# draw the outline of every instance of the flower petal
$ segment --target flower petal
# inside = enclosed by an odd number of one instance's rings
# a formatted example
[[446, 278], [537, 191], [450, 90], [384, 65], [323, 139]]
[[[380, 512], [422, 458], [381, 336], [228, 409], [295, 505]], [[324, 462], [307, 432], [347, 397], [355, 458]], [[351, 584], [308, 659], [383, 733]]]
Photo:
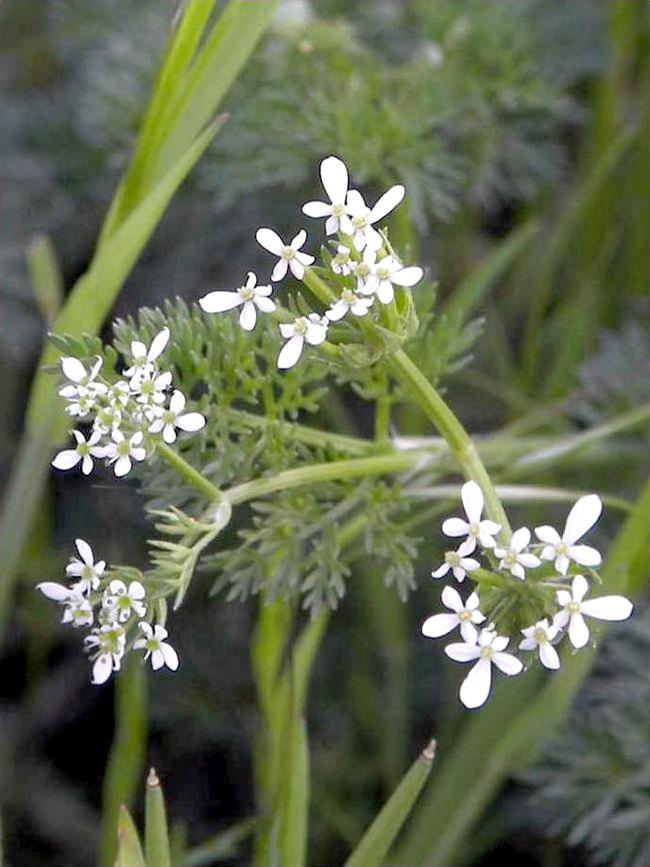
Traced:
[[632, 613], [633, 607], [632, 603], [625, 597], [618, 595], [609, 595], [588, 600], [582, 603], [581, 608], [581, 612], [588, 616], [607, 621], [617, 621], [624, 620], [630, 617]]
[[398, 271], [391, 276], [391, 281], [395, 284], [402, 287], [411, 287], [417, 284], [422, 278], [424, 273], [422, 268], [418, 266], [411, 266]]
[[334, 156], [326, 157], [321, 163], [320, 168], [320, 173], [323, 186], [332, 203], [335, 204], [342, 204], [345, 202], [348, 188], [348, 171], [343, 161]]
[[469, 709], [473, 709], [479, 707], [484, 704], [489, 695], [491, 684], [491, 665], [489, 659], [480, 659], [472, 668], [467, 676], [461, 685], [460, 692], [460, 701]]
[[422, 634], [430, 638], [437, 638], [445, 635], [452, 631], [459, 623], [458, 617], [454, 614], [448, 614], [444, 613], [429, 617], [422, 625]]
[[111, 656], [107, 654], [101, 654], [95, 661], [93, 665], [92, 676], [92, 684], [99, 685], [104, 683], [109, 679], [113, 669], [113, 665]]
[[560, 661], [559, 656], [555, 648], [549, 642], [542, 642], [539, 646], [539, 657], [541, 662], [547, 669], [556, 670], [560, 668]]
[[450, 586], [446, 586], [443, 590], [441, 598], [444, 606], [457, 613], [465, 608], [461, 597], [457, 590]]
[[385, 192], [376, 203], [371, 210], [368, 218], [370, 223], [374, 223], [382, 219], [396, 207], [403, 200], [406, 191], [402, 185], [395, 185]]
[[439, 568], [431, 573], [433, 578], [440, 578], [447, 574], [451, 568], [449, 563], [444, 562]]
[[529, 544], [531, 535], [529, 529], [525, 527], [521, 527], [513, 533], [510, 543], [510, 548], [518, 553], [520, 552]]
[[584, 545], [571, 545], [568, 552], [570, 558], [581, 565], [590, 567], [597, 566], [601, 563], [602, 559], [600, 553], [594, 548]]
[[78, 464], [81, 459], [81, 455], [76, 450], [72, 449], [70, 450], [66, 449], [58, 453], [52, 461], [52, 466], [60, 470], [67, 470], [72, 468]]
[[479, 658], [480, 654], [480, 647], [477, 645], [470, 645], [466, 643], [453, 643], [445, 647], [445, 652], [452, 660], [460, 662], [468, 662]]
[[572, 582], [572, 596], [573, 600], [580, 602], [586, 595], [589, 589], [589, 585], [586, 579], [581, 575], [576, 575]]
[[453, 517], [445, 520], [442, 525], [442, 532], [446, 535], [452, 537], [458, 537], [466, 535], [468, 533], [469, 529], [467, 522], [463, 521], [462, 519]]
[[287, 272], [288, 268], [288, 263], [286, 259], [280, 258], [276, 263], [272, 271], [271, 276], [271, 280], [275, 282], [282, 280], [285, 276]]
[[[255, 300], [255, 304], [259, 310], [265, 313], [270, 313], [275, 311], [276, 307], [275, 302], [271, 299], [260, 294], [256, 296]], [[268, 287], [269, 292], [272, 290]]]
[[61, 359], [62, 370], [65, 376], [73, 382], [78, 383], [82, 381], [87, 375], [85, 367], [77, 358], [71, 357], [65, 357]]
[[581, 614], [571, 614], [568, 631], [569, 638], [574, 648], [579, 649], [585, 646], [589, 639], [589, 630]]
[[199, 304], [205, 313], [216, 313], [230, 310], [244, 303], [242, 298], [237, 292], [227, 291], [213, 291], [199, 299]]
[[246, 301], [243, 306], [240, 314], [239, 323], [241, 328], [247, 331], [252, 331], [255, 326], [257, 318], [257, 313], [255, 304], [251, 301]]
[[307, 233], [304, 229], [300, 229], [291, 241], [290, 246], [295, 251], [299, 251], [306, 241], [307, 237]]
[[480, 520], [484, 505], [484, 498], [480, 487], [475, 481], [468, 481], [462, 486], [461, 493], [461, 499], [467, 516], [470, 522], [479, 522]]
[[176, 420], [176, 427], [187, 432], [192, 432], [200, 430], [205, 426], [206, 420], [202, 414], [195, 412], [180, 415]]
[[301, 211], [308, 216], [314, 218], [321, 218], [330, 216], [332, 209], [330, 204], [318, 201], [311, 201], [304, 204]]
[[153, 339], [147, 355], [147, 360], [151, 362], [157, 359], [165, 349], [170, 339], [170, 332], [169, 328], [165, 327]]
[[288, 369], [294, 366], [297, 362], [301, 355], [304, 343], [304, 337], [297, 335], [290, 338], [278, 355], [277, 365], [279, 369]]
[[56, 601], [62, 601], [70, 597], [72, 592], [71, 589], [61, 584], [54, 582], [43, 582], [36, 585], [36, 589], [43, 593], [46, 598]]
[[161, 651], [163, 655], [166, 666], [172, 671], [176, 671], [179, 666], [179, 660], [177, 652], [172, 646], [167, 643], [161, 643]]
[[114, 469], [114, 473], [116, 477], [122, 477], [128, 474], [131, 469], [132, 464], [130, 458], [127, 456], [122, 456], [115, 462]]
[[173, 393], [171, 397], [169, 407], [171, 412], [178, 414], [182, 412], [185, 407], [186, 401], [185, 397], [181, 391], [177, 389]]
[[[556, 529], [548, 525], [544, 525], [535, 528], [535, 534], [541, 541], [554, 546], [558, 544], [562, 539]], [[546, 556], [544, 559], [548, 559]]]
[[469, 644], [477, 644], [478, 633], [474, 625], [469, 621], [462, 621], [460, 624], [460, 632], [464, 641]]
[[567, 544], [572, 545], [588, 531], [597, 521], [602, 511], [602, 503], [598, 495], [592, 494], [580, 498], [574, 505], [570, 511], [566, 521], [565, 529], [563, 535], [563, 539]]
[[494, 663], [500, 671], [509, 676], [513, 676], [519, 674], [523, 668], [522, 662], [514, 656], [508, 653], [496, 652], [493, 656]]
[[81, 559], [86, 565], [93, 566], [94, 564], [93, 552], [89, 544], [82, 539], [79, 538], [75, 540], [75, 545]]
[[261, 246], [275, 255], [280, 256], [285, 245], [281, 238], [274, 230], [267, 228], [259, 228], [256, 233], [256, 239]]

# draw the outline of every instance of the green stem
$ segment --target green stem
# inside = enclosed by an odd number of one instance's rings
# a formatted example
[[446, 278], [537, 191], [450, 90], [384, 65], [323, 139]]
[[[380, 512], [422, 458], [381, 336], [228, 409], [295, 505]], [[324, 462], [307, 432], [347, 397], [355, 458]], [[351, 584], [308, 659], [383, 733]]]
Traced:
[[303, 281], [308, 288], [313, 292], [320, 301], [329, 307], [331, 303], [337, 300], [337, 296], [332, 291], [328, 285], [322, 280], [312, 268], [306, 266]]
[[211, 500], [216, 501], [222, 500], [223, 496], [221, 491], [192, 466], [178, 453], [163, 443], [158, 443], [156, 447], [157, 453], [191, 485]]
[[400, 349], [391, 357], [390, 364], [397, 377], [408, 391], [413, 394], [424, 411], [445, 439], [459, 463], [466, 478], [475, 481], [483, 491], [488, 515], [502, 527], [502, 533], [506, 541], [511, 536], [511, 529], [503, 506], [495, 490], [489, 475], [471, 439], [459, 421], [438, 393], [404, 351]]

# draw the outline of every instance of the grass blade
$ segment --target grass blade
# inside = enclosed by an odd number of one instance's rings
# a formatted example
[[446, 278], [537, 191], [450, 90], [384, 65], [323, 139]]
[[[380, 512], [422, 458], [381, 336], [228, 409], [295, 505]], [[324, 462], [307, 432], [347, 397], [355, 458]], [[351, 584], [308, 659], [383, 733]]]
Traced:
[[58, 260], [54, 246], [48, 235], [38, 235], [32, 240], [27, 249], [26, 256], [30, 280], [36, 296], [39, 307], [48, 326], [51, 327], [63, 302], [63, 280]]
[[120, 809], [117, 831], [117, 855], [114, 863], [114, 867], [147, 867], [144, 858], [137, 831], [132, 819], [126, 807], [122, 806]]
[[167, 819], [163, 791], [158, 777], [155, 770], [151, 768], [147, 780], [145, 802], [145, 847], [147, 867], [171, 867], [171, 859]]
[[221, 859], [231, 858], [236, 855], [239, 844], [254, 832], [258, 823], [257, 818], [251, 818], [242, 821], [218, 834], [215, 838], [191, 850], [181, 857], [174, 867], [207, 867], [217, 862]]

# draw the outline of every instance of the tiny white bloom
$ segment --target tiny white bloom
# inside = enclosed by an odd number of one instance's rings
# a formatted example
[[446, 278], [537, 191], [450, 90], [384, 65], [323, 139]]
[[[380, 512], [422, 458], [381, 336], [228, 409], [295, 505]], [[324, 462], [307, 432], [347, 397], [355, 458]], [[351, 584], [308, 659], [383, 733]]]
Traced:
[[87, 598], [80, 590], [73, 589], [64, 603], [64, 610], [61, 621], [63, 623], [71, 623], [74, 628], [92, 625], [94, 617], [92, 605]]
[[332, 270], [336, 273], [345, 276], [351, 273], [352, 268], [351, 257], [351, 252], [349, 248], [343, 245], [338, 245], [336, 255], [332, 258], [331, 265]]
[[74, 449], [65, 449], [58, 453], [52, 461], [52, 465], [57, 469], [66, 470], [73, 468], [80, 462], [83, 475], [87, 475], [93, 470], [93, 457], [100, 458], [106, 456], [104, 447], [98, 445], [101, 438], [101, 432], [97, 430], [92, 432], [88, 440], [76, 429], [71, 431], [77, 443]]
[[352, 220], [354, 246], [359, 252], [368, 246], [375, 250], [379, 250], [382, 245], [382, 237], [373, 225], [381, 220], [401, 202], [405, 193], [404, 187], [396, 184], [381, 196], [372, 209], [367, 206], [358, 190], [349, 190], [347, 198], [348, 212]]
[[61, 361], [62, 371], [71, 384], [62, 387], [59, 391], [59, 395], [67, 399], [73, 399], [86, 396], [91, 397], [101, 394], [105, 394], [108, 389], [105, 384], [95, 381], [103, 364], [102, 358], [98, 356], [91, 370], [87, 371], [83, 363], [74, 357], [63, 357]]
[[363, 290], [367, 294], [376, 294], [379, 301], [383, 304], [390, 304], [394, 298], [394, 286], [411, 287], [417, 284], [422, 279], [423, 271], [419, 266], [405, 267], [391, 255], [387, 255], [377, 262], [373, 268], [370, 276], [365, 283]]
[[492, 674], [492, 663], [504, 673], [510, 676], [520, 673], [523, 667], [521, 661], [511, 654], [503, 652], [510, 641], [506, 636], [499, 636], [492, 631], [483, 628], [478, 639], [478, 644], [456, 643], [447, 646], [444, 651], [451, 659], [461, 662], [476, 662], [463, 682], [460, 689], [460, 698], [465, 707], [472, 709], [482, 706], [489, 696]]
[[557, 600], [563, 609], [554, 616], [554, 625], [563, 629], [568, 623], [568, 631], [569, 639], [574, 648], [578, 649], [584, 647], [589, 639], [589, 630], [583, 615], [607, 621], [620, 621], [629, 618], [633, 609], [632, 603], [625, 597], [618, 595], [605, 596], [583, 601], [589, 587], [587, 580], [581, 575], [576, 575], [573, 579], [570, 593], [567, 589], [557, 591]]
[[163, 640], [168, 636], [167, 629], [157, 624], [154, 628], [146, 622], [140, 622], [139, 627], [144, 634], [143, 638], [136, 640], [133, 646], [135, 650], [145, 649], [145, 659], [151, 657], [152, 669], [157, 670], [166, 665], [171, 671], [176, 671], [179, 665], [179, 661], [177, 653], [171, 645]]
[[85, 418], [92, 412], [96, 404], [96, 400], [95, 396], [89, 393], [82, 393], [76, 397], [68, 399], [71, 400], [65, 408], [65, 412], [72, 417]]
[[525, 568], [537, 568], [541, 563], [538, 557], [524, 551], [530, 541], [531, 535], [529, 528], [521, 527], [512, 534], [508, 548], [494, 547], [494, 555], [500, 559], [499, 567], [510, 571], [512, 575], [525, 581]]
[[161, 415], [153, 421], [148, 430], [152, 433], [158, 433], [162, 431], [164, 441], [169, 444], [176, 441], [176, 428], [190, 432], [197, 431], [204, 427], [206, 421], [204, 416], [197, 412], [183, 413], [186, 402], [185, 396], [179, 390], [175, 390], [172, 395], [168, 409], [162, 411]]
[[143, 434], [140, 430], [134, 434], [127, 440], [120, 430], [115, 430], [111, 433], [113, 442], [107, 445], [105, 454], [111, 464], [114, 464], [114, 472], [117, 477], [123, 477], [132, 469], [132, 459], [136, 461], [143, 461], [146, 457], [146, 450], [140, 445], [143, 440]]
[[532, 626], [522, 629], [522, 634], [526, 637], [519, 643], [519, 649], [531, 651], [537, 649], [540, 661], [547, 669], [556, 670], [560, 668], [560, 660], [557, 652], [551, 643], [557, 636], [559, 632], [559, 627], [555, 624], [550, 624], [546, 618], [539, 621]]
[[145, 407], [154, 408], [162, 405], [166, 399], [166, 393], [172, 382], [172, 373], [169, 371], [158, 375], [154, 370], [151, 374], [144, 374], [140, 376], [134, 376], [131, 380], [131, 390], [137, 402]]
[[476, 544], [473, 539], [466, 539], [459, 547], [456, 551], [447, 551], [445, 554], [445, 560], [439, 568], [432, 572], [432, 577], [437, 579], [443, 577], [451, 570], [454, 576], [459, 583], [463, 582], [468, 572], [474, 571], [480, 567], [480, 563], [476, 560], [465, 556], [475, 550]]
[[113, 429], [119, 428], [122, 422], [122, 412], [113, 402], [97, 409], [93, 425], [93, 431], [100, 435], [110, 434]]
[[327, 334], [327, 324], [316, 314], [310, 314], [309, 317], [302, 316], [295, 319], [293, 323], [281, 323], [279, 327], [282, 337], [288, 341], [279, 353], [277, 364], [278, 368], [285, 369], [293, 367], [297, 362], [302, 352], [305, 341], [311, 345], [319, 345], [325, 341]]
[[318, 218], [326, 217], [325, 231], [328, 236], [340, 230], [344, 234], [350, 235], [353, 229], [349, 214], [349, 208], [346, 202], [348, 190], [348, 172], [344, 163], [336, 157], [330, 156], [321, 161], [320, 174], [324, 189], [330, 199], [329, 203], [317, 201], [311, 201], [305, 204], [302, 209], [307, 216]]
[[454, 588], [447, 586], [442, 593], [442, 603], [454, 613], [448, 614], [444, 613], [429, 617], [422, 626], [422, 632], [426, 637], [435, 638], [448, 634], [459, 625], [463, 640], [468, 644], [476, 644], [479, 635], [474, 624], [479, 624], [485, 621], [485, 617], [479, 610], [480, 600], [477, 593], [473, 592], [464, 604], [460, 595]]
[[475, 481], [469, 481], [462, 486], [461, 497], [468, 521], [457, 518], [449, 518], [443, 522], [442, 530], [445, 535], [452, 537], [467, 536], [467, 541], [473, 543], [467, 548], [465, 553], [469, 554], [475, 549], [477, 540], [485, 548], [493, 548], [496, 544], [493, 536], [499, 532], [502, 526], [488, 519], [481, 520], [484, 503], [484, 498], [481, 489]]
[[93, 553], [89, 544], [82, 539], [78, 538], [75, 543], [79, 557], [72, 557], [70, 562], [66, 567], [66, 574], [71, 577], [77, 579], [74, 588], [86, 593], [97, 589], [106, 566], [105, 561], [102, 560], [95, 562]]
[[110, 582], [109, 587], [105, 590], [102, 602], [104, 607], [110, 609], [112, 615], [119, 623], [125, 623], [130, 618], [132, 610], [139, 619], [146, 615], [146, 607], [144, 601], [146, 595], [144, 586], [138, 581], [132, 581], [127, 588], [123, 581], [115, 579]]
[[368, 290], [369, 281], [372, 279], [377, 254], [375, 249], [368, 246], [363, 251], [361, 260], [354, 263], [351, 269], [351, 274], [357, 279], [357, 291], [364, 294], [371, 295], [374, 293], [374, 289]]
[[358, 317], [365, 316], [373, 304], [372, 298], [364, 297], [357, 295], [352, 289], [346, 288], [342, 291], [339, 301], [333, 303], [325, 315], [331, 321], [339, 321], [349, 312]]
[[592, 528], [599, 518], [602, 511], [602, 503], [598, 495], [592, 494], [580, 498], [571, 509], [567, 518], [562, 536], [553, 527], [546, 525], [535, 528], [536, 535], [545, 545], [540, 556], [544, 560], [555, 560], [555, 567], [560, 574], [566, 575], [571, 560], [583, 566], [593, 567], [601, 564], [601, 555], [597, 550], [589, 546], [575, 544], [580, 538]]
[[256, 286], [257, 278], [253, 272], [248, 272], [246, 283], [234, 291], [214, 291], [207, 294], [199, 300], [199, 304], [204, 311], [208, 313], [224, 312], [242, 306], [239, 322], [241, 327], [245, 330], [250, 331], [254, 329], [257, 317], [257, 310], [268, 313], [275, 311], [276, 305], [269, 297], [273, 288], [269, 285]]
[[136, 385], [139, 379], [149, 377], [152, 375], [155, 369], [155, 362], [165, 349], [170, 339], [170, 331], [166, 326], [154, 337], [149, 348], [142, 341], [132, 341], [131, 348], [132, 364], [124, 372], [124, 376], [131, 379], [132, 385]]
[[117, 623], [103, 625], [92, 630], [92, 634], [84, 639], [86, 649], [91, 655], [93, 662], [92, 684], [98, 685], [107, 681], [113, 671], [120, 670], [122, 659], [124, 655], [126, 638], [123, 627]]
[[275, 282], [283, 279], [289, 267], [296, 279], [303, 280], [305, 267], [313, 263], [314, 257], [300, 251], [306, 241], [307, 235], [304, 230], [300, 230], [292, 240], [290, 244], [286, 245], [274, 230], [267, 228], [259, 228], [256, 234], [256, 238], [259, 244], [267, 250], [278, 257], [278, 261], [274, 267], [270, 279]]

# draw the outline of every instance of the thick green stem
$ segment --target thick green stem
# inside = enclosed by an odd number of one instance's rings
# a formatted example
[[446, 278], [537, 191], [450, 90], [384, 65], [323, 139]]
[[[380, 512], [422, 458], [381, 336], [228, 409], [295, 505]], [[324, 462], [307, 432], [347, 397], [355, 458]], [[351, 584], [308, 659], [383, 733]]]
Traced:
[[191, 485], [203, 494], [212, 500], [219, 501], [223, 498], [222, 492], [191, 465], [178, 453], [162, 442], [156, 445], [157, 453]]
[[417, 400], [419, 404], [449, 445], [467, 479], [474, 480], [481, 488], [484, 494], [487, 512], [492, 519], [501, 525], [503, 537], [507, 540], [511, 533], [509, 522], [502, 504], [495, 490], [489, 475], [471, 439], [459, 421], [437, 392], [403, 350], [398, 350], [391, 358], [390, 364], [397, 378], [402, 384]]

